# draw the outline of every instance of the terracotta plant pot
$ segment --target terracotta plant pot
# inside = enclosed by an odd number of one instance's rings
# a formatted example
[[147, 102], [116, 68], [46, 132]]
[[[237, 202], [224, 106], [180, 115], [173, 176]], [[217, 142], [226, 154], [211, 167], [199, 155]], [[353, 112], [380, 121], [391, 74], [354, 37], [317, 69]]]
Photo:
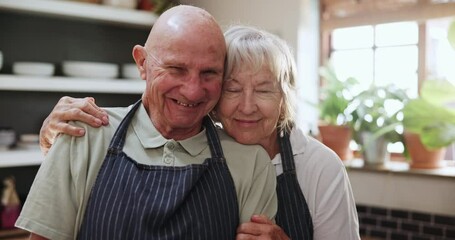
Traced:
[[430, 169], [439, 168], [444, 166], [443, 161], [444, 155], [445, 157], [446, 148], [442, 148], [434, 150], [429, 150], [421, 143], [419, 135], [412, 133], [406, 132], [404, 133], [405, 143], [409, 152], [411, 159], [410, 168], [415, 169]]
[[352, 136], [351, 129], [347, 126], [323, 125], [318, 126], [322, 142], [325, 145], [331, 149], [343, 160], [353, 159], [353, 153], [349, 146]]

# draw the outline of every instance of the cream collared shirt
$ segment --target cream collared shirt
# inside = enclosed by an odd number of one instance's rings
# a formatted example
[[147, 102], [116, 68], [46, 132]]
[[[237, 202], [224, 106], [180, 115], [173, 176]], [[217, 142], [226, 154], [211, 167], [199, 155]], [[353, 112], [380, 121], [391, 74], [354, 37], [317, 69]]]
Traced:
[[[95, 181], [112, 137], [119, 124], [131, 107], [125, 108], [106, 108], [111, 123], [106, 127], [94, 128], [79, 122], [73, 123], [86, 128], [86, 136], [77, 138], [66, 135], [60, 136], [50, 150], [39, 170], [16, 225], [22, 228], [51, 239], [75, 239], [82, 221], [90, 192]], [[264, 214], [273, 218], [277, 212], [276, 185], [276, 179], [275, 170], [265, 150], [259, 146], [248, 146], [239, 144], [219, 129], [219, 134], [225, 157], [234, 182], [238, 198], [240, 222], [248, 222], [252, 214]], [[151, 165], [180, 166], [190, 164], [200, 164], [211, 155], [204, 130], [192, 138], [182, 141], [177, 141], [163, 138], [154, 127], [143, 106], [139, 107], [128, 129], [124, 148], [124, 152], [139, 163]]]

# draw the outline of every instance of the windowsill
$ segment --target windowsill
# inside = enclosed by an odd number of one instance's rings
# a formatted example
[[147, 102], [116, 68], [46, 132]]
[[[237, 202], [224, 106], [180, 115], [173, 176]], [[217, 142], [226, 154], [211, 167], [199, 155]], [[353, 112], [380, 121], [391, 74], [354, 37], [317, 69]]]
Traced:
[[353, 159], [355, 160], [345, 161], [345, 163], [356, 203], [361, 205], [391, 209], [415, 211], [434, 214], [451, 215], [455, 215], [455, 194], [454, 190], [455, 178], [455, 167], [453, 161], [445, 161], [446, 166], [438, 169], [410, 169], [408, 162], [404, 161], [389, 161], [383, 166], [363, 166], [363, 159]]
[[[370, 172], [394, 173], [401, 174], [425, 176], [444, 177], [455, 178], [455, 161], [445, 161], [445, 167], [437, 169], [410, 169], [409, 165], [406, 161], [400, 160], [395, 160], [389, 161], [383, 166], [364, 166], [363, 159], [357, 158], [352, 160], [348, 160], [343, 162], [348, 169], [353, 171]], [[39, 166], [44, 158], [37, 144], [18, 148], [12, 150], [4, 151], [0, 150], [0, 167]]]
[[411, 169], [408, 162], [404, 161], [398, 161], [392, 160], [387, 162], [383, 165], [379, 166], [364, 166], [364, 161], [361, 159], [356, 158], [356, 159], [344, 161], [345, 166], [350, 170], [356, 171], [371, 172], [395, 173], [400, 174], [417, 175], [421, 176], [444, 177], [455, 178], [455, 161], [447, 160], [444, 161], [444, 167], [436, 169]]

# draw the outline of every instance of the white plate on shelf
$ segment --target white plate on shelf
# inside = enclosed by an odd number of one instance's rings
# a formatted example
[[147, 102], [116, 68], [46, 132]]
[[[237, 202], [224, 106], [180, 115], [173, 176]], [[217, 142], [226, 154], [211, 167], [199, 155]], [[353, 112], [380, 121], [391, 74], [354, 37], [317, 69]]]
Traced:
[[12, 70], [14, 74], [19, 75], [40, 76], [47, 77], [45, 76], [50, 76], [54, 75], [55, 67], [52, 63], [36, 62], [15, 62], [14, 64], [13, 62]]
[[64, 61], [62, 65], [62, 70], [64, 75], [72, 77], [91, 78], [106, 78], [108, 79], [117, 78], [119, 73], [119, 68], [117, 64], [107, 63], [96, 62], [76, 61]]

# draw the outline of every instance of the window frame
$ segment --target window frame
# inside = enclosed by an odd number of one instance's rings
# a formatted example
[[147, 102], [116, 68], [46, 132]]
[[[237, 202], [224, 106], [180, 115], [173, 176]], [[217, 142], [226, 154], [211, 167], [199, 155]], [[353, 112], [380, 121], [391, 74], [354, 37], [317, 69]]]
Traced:
[[328, 60], [333, 49], [331, 49], [331, 31], [337, 28], [352, 27], [366, 25], [375, 25], [385, 23], [408, 21], [416, 21], [418, 24], [418, 68], [417, 72], [418, 78], [418, 84], [417, 88], [419, 93], [421, 87], [427, 76], [428, 63], [427, 62], [427, 30], [426, 21], [432, 19], [451, 17], [455, 16], [455, 2], [443, 2], [432, 0], [419, 0], [411, 1], [407, 4], [403, 4], [398, 0], [392, 1], [388, 1], [388, 4], [377, 4], [382, 0], [361, 0], [357, 1], [335, 0], [321, 0], [320, 39], [321, 39], [320, 52], [320, 65], [322, 65]]
[[[417, 90], [420, 95], [420, 89], [428, 74], [427, 41], [427, 26], [426, 21], [434, 19], [439, 19], [451, 17], [455, 17], [455, 1], [444, 2], [436, 0], [420, 0], [408, 1], [411, 3], [400, 5], [400, 0], [391, 0], [386, 2], [391, 5], [379, 7], [381, 0], [359, 0], [355, 1], [339, 0], [322, 0], [320, 3], [321, 14], [320, 15], [320, 51], [319, 62], [320, 66], [327, 62], [333, 49], [331, 49], [331, 31], [338, 28], [352, 27], [366, 25], [374, 25], [386, 23], [409, 21], [416, 21], [418, 25], [418, 61], [417, 78], [418, 83]], [[391, 153], [393, 160], [404, 160], [403, 154], [395, 153]], [[323, 81], [319, 81], [320, 88]], [[454, 144], [451, 148], [455, 148]]]

